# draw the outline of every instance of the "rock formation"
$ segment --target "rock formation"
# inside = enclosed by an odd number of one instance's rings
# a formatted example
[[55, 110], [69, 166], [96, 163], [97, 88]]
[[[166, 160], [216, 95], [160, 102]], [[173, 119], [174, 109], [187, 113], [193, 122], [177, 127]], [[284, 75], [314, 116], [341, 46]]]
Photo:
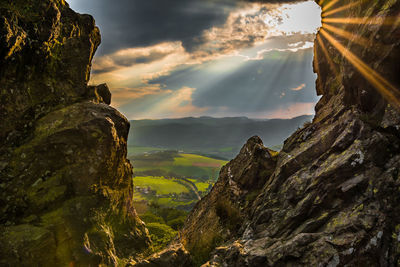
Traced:
[[209, 194], [200, 201], [193, 209], [185, 223], [185, 227], [181, 234], [184, 238], [182, 241], [186, 249], [193, 252], [194, 262], [199, 262], [207, 257], [217, 244], [224, 240], [228, 240], [236, 235], [244, 222], [248, 220], [251, 204], [259, 193], [266, 181], [265, 178], [271, 176], [276, 166], [277, 153], [262, 146], [262, 141], [257, 137], [251, 137], [241, 150], [238, 156], [221, 169], [219, 178]]
[[224, 168], [217, 183], [209, 195], [199, 202], [188, 218], [180, 237], [176, 242], [183, 244], [182, 250], [188, 250], [195, 265], [240, 267], [245, 266], [400, 266], [400, 111], [399, 107], [400, 99], [400, 22], [399, 18], [400, 2], [395, 0], [373, 1], [344, 0], [334, 1], [322, 0], [320, 4], [323, 9], [324, 24], [315, 41], [314, 70], [318, 74], [317, 93], [323, 96], [316, 107], [316, 115], [312, 123], [304, 126], [287, 139], [279, 155], [272, 157], [256, 138], [250, 140], [235, 159]]
[[111, 95], [106, 85], [88, 86], [92, 58], [100, 42], [100, 35], [92, 16], [78, 14], [71, 10], [64, 0], [5, 0], [0, 3], [0, 202], [0, 266], [96, 266], [102, 264], [111, 266], [127, 262], [149, 245], [149, 238], [143, 222], [139, 219], [132, 204], [132, 168], [126, 157], [127, 150], [126, 141], [129, 129], [129, 123], [124, 116], [110, 106]]
[[88, 86], [91, 60], [100, 40], [99, 32], [90, 16], [75, 14], [63, 0], [5, 0], [0, 3], [0, 139], [0, 266], [87, 266], [91, 265], [176, 266], [204, 265], [211, 266], [400, 266], [400, 114], [399, 110], [400, 66], [400, 2], [396, 0], [369, 1], [349, 0], [323, 0], [320, 4], [324, 9], [325, 22], [315, 42], [314, 70], [318, 74], [317, 93], [323, 96], [317, 105], [315, 119], [288, 138], [279, 154], [265, 148], [257, 137], [251, 138], [235, 159], [222, 169], [220, 177], [210, 194], [197, 204], [176, 241], [164, 251], [135, 263], [135, 256], [149, 245], [148, 235], [131, 202], [132, 186], [131, 178], [132, 168], [126, 157], [126, 140], [130, 123], [117, 111], [107, 105], [112, 100], [106, 85]]

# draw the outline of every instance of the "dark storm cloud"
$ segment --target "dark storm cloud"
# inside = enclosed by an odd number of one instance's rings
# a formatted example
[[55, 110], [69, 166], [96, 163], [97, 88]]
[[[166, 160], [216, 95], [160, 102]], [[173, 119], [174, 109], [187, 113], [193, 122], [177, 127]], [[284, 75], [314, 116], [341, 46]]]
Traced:
[[192, 47], [201, 41], [201, 35], [202, 31], [214, 26], [220, 25], [224, 23], [231, 10], [237, 6], [240, 2], [229, 0], [121, 0], [117, 1], [101, 0], [71, 0], [72, 7], [77, 7], [80, 12], [86, 12], [93, 15], [101, 29], [103, 40], [101, 48], [99, 51], [102, 54], [110, 53], [123, 48], [147, 46], [166, 41], [182, 41], [184, 47], [190, 51]]
[[112, 2], [108, 0], [71, 0], [74, 7], [80, 12], [93, 14], [102, 31], [102, 45], [95, 60], [93, 69], [95, 76], [103, 82], [111, 82], [114, 98], [122, 112], [132, 118], [136, 116], [174, 116], [226, 114], [263, 113], [280, 109], [295, 104], [311, 104], [317, 101], [315, 90], [315, 76], [312, 70], [312, 49], [306, 49], [314, 39], [314, 34], [274, 32], [273, 24], [267, 24], [264, 15], [268, 13], [279, 23], [280, 12], [274, 12], [278, 5], [249, 4], [249, 2], [278, 3], [303, 2], [301, 1], [246, 1], [222, 0], [123, 0]]
[[96, 65], [92, 70], [92, 74], [101, 74], [111, 72], [122, 68], [123, 67], [128, 67], [133, 65], [134, 64], [141, 64], [150, 63], [154, 61], [156, 61], [165, 57], [167, 55], [163, 54], [157, 54], [159, 55], [147, 56], [142, 56], [140, 57], [123, 59], [123, 58], [112, 59], [112, 65], [106, 66]]
[[93, 74], [99, 74], [109, 72], [134, 65], [139, 64], [146, 64], [154, 62], [162, 59], [171, 54], [177, 47], [172, 44], [163, 44], [151, 47], [143, 48], [135, 48], [120, 50], [114, 53], [95, 58], [95, 63], [93, 67]]
[[150, 55], [145, 55], [134, 57], [116, 57], [111, 59], [113, 64], [112, 66], [105, 66], [103, 67], [98, 65], [94, 68], [93, 69], [92, 73], [94, 74], [98, 74], [110, 72], [121, 68], [122, 67], [127, 67], [131, 66], [135, 64], [144, 64], [153, 62], [162, 59], [168, 55], [169, 54], [163, 53], [154, 53]]
[[188, 51], [192, 51], [194, 47], [201, 45], [205, 41], [201, 32], [215, 26], [223, 25], [231, 11], [247, 2], [272, 3], [280, 3], [301, 2], [290, 0], [243, 1], [237, 0], [121, 0], [117, 1], [103, 0], [70, 0], [71, 6], [81, 12], [92, 14], [95, 18], [98, 25], [100, 26], [102, 35], [102, 44], [99, 50], [98, 54], [107, 54], [124, 48], [149, 46], [160, 42], [171, 41], [182, 41], [183, 45]]

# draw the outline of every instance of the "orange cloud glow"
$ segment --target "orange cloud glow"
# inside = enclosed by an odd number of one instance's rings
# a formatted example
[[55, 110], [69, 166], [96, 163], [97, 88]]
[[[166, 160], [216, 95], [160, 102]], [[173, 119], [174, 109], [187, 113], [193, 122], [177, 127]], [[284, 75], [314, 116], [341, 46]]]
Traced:
[[297, 87], [290, 89], [294, 91], [299, 91], [305, 88], [306, 86], [306, 84], [302, 83], [304, 84], [302, 84]]
[[112, 98], [112, 106], [117, 107], [118, 107], [127, 103], [132, 100], [143, 97], [149, 95], [164, 94], [168, 94], [172, 92], [173, 91], [169, 90], [162, 89], [162, 86], [158, 84], [154, 84], [156, 85], [151, 85], [139, 87], [131, 88], [117, 88], [113, 89]]

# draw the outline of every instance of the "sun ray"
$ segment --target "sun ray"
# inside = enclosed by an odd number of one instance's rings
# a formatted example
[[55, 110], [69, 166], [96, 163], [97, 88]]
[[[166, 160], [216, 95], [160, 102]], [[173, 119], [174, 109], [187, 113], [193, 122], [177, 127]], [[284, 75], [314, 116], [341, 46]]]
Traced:
[[352, 3], [346, 5], [332, 10], [327, 12], [323, 12], [322, 15], [322, 17], [326, 17], [337, 13], [339, 12], [350, 8], [361, 4], [361, 1], [356, 2]]
[[400, 17], [371, 17], [351, 18], [328, 18], [324, 17], [322, 20], [322, 23], [330, 23], [351, 24], [368, 24], [389, 25], [393, 25], [399, 22], [400, 22]]
[[327, 30], [340, 36], [352, 41], [353, 42], [361, 45], [365, 47], [368, 47], [369, 45], [369, 40], [359, 35], [351, 33], [347, 31], [333, 26], [326, 23], [321, 27]]
[[322, 6], [325, 1], [326, 0], [320, 0], [318, 3], [319, 6]]
[[322, 10], [323, 12], [327, 10], [336, 4], [339, 0], [333, 0], [331, 1], [327, 4], [328, 5], [323, 6]]
[[364, 77], [368, 81], [386, 98], [388, 102], [394, 104], [398, 108], [400, 108], [400, 94], [397, 88], [385, 79], [361, 60], [349, 50], [345, 47], [324, 29], [320, 29], [320, 33], [345, 57]]
[[317, 35], [317, 41], [322, 50], [324, 55], [327, 60], [330, 67], [334, 73], [336, 78], [339, 76], [338, 70], [337, 70], [335, 65], [332, 60], [327, 49], [320, 36], [321, 35]]

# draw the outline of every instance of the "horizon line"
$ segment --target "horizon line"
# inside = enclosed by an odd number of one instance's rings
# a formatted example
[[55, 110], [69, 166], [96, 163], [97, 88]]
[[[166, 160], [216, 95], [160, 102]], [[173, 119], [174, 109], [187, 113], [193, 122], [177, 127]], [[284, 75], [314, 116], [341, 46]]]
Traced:
[[303, 114], [288, 118], [276, 117], [255, 118], [244, 116], [225, 116], [221, 117], [217, 116], [210, 116], [206, 115], [202, 116], [193, 116], [179, 117], [175, 117], [155, 118], [142, 118], [133, 119], [131, 118], [127, 120], [131, 121], [150, 120], [170, 120], [189, 119], [189, 118], [196, 119], [207, 118], [218, 119], [237, 118], [244, 118], [252, 120], [272, 120], [276, 119], [283, 120], [288, 120], [304, 116], [315, 116], [315, 114], [309, 114], [311, 113], [307, 114]]

